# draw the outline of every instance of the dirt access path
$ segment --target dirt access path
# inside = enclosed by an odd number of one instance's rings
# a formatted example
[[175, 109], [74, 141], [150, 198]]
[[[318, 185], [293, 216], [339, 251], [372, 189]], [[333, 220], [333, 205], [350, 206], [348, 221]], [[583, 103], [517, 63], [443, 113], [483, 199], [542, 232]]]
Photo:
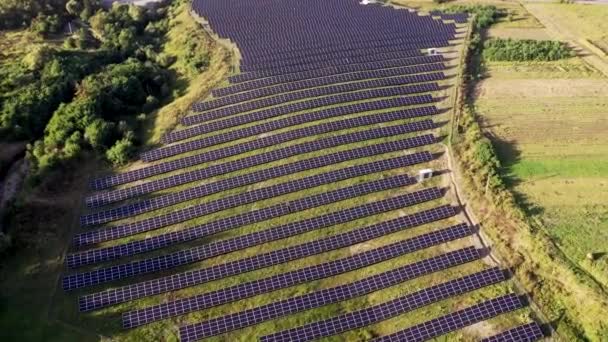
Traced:
[[608, 77], [608, 60], [603, 56], [597, 54], [586, 46], [581, 37], [570, 31], [566, 25], [563, 25], [545, 12], [540, 7], [532, 6], [526, 2], [521, 2], [522, 6], [533, 15], [544, 25], [548, 33], [553, 37], [560, 40], [566, 41], [572, 45], [575, 49], [584, 53], [579, 53], [582, 59], [599, 70]]

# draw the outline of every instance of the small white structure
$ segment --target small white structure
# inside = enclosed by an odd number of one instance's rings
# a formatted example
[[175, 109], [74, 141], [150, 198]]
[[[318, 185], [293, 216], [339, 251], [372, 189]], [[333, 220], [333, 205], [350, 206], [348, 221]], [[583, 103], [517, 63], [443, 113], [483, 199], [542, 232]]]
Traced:
[[376, 3], [376, 0], [361, 0], [360, 4], [363, 5], [373, 4]]
[[422, 169], [424, 170], [420, 170], [417, 177], [418, 182], [422, 182], [427, 179], [431, 178], [433, 175], [433, 170], [431, 169]]
[[429, 48], [428, 51], [428, 55], [438, 55], [439, 53], [437, 49], [435, 48]]

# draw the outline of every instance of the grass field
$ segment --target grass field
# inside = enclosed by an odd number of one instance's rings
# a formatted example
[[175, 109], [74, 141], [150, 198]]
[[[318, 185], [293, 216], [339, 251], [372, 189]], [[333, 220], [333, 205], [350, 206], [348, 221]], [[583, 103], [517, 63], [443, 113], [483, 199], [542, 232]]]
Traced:
[[[608, 242], [608, 184], [606, 180], [608, 176], [608, 119], [608, 100], [605, 95], [608, 91], [608, 81], [587, 66], [588, 73], [578, 73], [588, 78], [577, 78], [570, 68], [564, 68], [563, 72], [556, 71], [556, 64], [573, 64], [579, 68], [583, 67], [577, 59], [560, 62], [527, 64], [523, 66], [504, 63], [488, 63], [488, 73], [490, 77], [479, 84], [476, 105], [486, 128], [494, 137], [503, 165], [505, 174], [531, 216], [542, 221], [551, 235], [572, 261], [586, 270], [607, 287], [608, 258], [604, 256]], [[596, 253], [599, 258], [593, 263], [586, 258], [587, 253]]]
[[[464, 221], [464, 215], [401, 231], [347, 247], [164, 294], [145, 298], [87, 314], [78, 313], [77, 299], [79, 295], [189, 270], [216, 265], [334, 235], [444, 204], [457, 205], [452, 189], [441, 199], [309, 232], [277, 241], [269, 242], [242, 250], [166, 271], [127, 279], [65, 294], [56, 282], [63, 270], [62, 252], [71, 237], [67, 227], [76, 227], [86, 180], [97, 174], [95, 164], [88, 165], [70, 187], [73, 191], [65, 191], [65, 207], [57, 220], [49, 214], [49, 225], [54, 233], [32, 255], [12, 261], [2, 279], [2, 293], [8, 298], [0, 314], [0, 329], [12, 328], [7, 340], [35, 341], [40, 340], [77, 341], [96, 340], [103, 336], [115, 341], [176, 341], [178, 326], [241, 311], [278, 300], [348, 283], [404, 265], [470, 245], [482, 246], [476, 235], [405, 255], [348, 273], [299, 285], [151, 324], [137, 329], [125, 331], [120, 328], [120, 316], [123, 312], [219, 289], [352, 255]], [[298, 173], [192, 200], [111, 223], [115, 225], [136, 221], [243, 192], [350, 166], [426, 150], [441, 156], [429, 163], [357, 177], [229, 209], [143, 234], [104, 243], [96, 247], [111, 246], [185, 228], [288, 201], [398, 174], [414, 174], [418, 169], [430, 167], [436, 170], [447, 170], [443, 145], [435, 145], [354, 160]], [[382, 303], [433, 285], [494, 266], [491, 258], [483, 259], [417, 278], [395, 286], [363, 296], [273, 320], [212, 339], [218, 341], [251, 341], [253, 337]], [[364, 328], [326, 339], [330, 341], [360, 341], [378, 335], [388, 334], [478, 302], [517, 290], [512, 280], [501, 283], [448, 299]], [[140, 260], [208, 242], [221, 240], [316, 216], [433, 186], [448, 187], [449, 174], [442, 174], [420, 184], [370, 194], [230, 230], [210, 237], [133, 257], [127, 261]], [[155, 142], [164, 130], [176, 126], [176, 120], [187, 104], [197, 96], [202, 97], [213, 83], [226, 76], [225, 55], [216, 51], [208, 76], [193, 79], [194, 91], [178, 107], [159, 112], [148, 130], [148, 141]], [[537, 317], [530, 309], [524, 308], [443, 336], [438, 341], [474, 341]], [[146, 195], [154, 196], [186, 189], [198, 185], [321, 155], [380, 142], [392, 141], [419, 134], [409, 134], [344, 145], [326, 150], [308, 153]], [[296, 140], [221, 160], [225, 162], [320, 138], [373, 128], [366, 126]], [[440, 82], [447, 88], [432, 94], [444, 100], [437, 106], [446, 109], [450, 106], [455, 77]], [[432, 118], [442, 126], [433, 131], [437, 136], [446, 137], [448, 130], [449, 111]], [[216, 161], [146, 179], [158, 179], [220, 163]], [[188, 153], [189, 155], [254, 140], [260, 137], [250, 137], [244, 139]], [[24, 338], [22, 332], [31, 317], [41, 317]], [[196, 32], [180, 25], [194, 22], [182, 16], [176, 26], [181, 32]], [[122, 259], [78, 270], [83, 271], [127, 262]], [[453, 76], [459, 59], [453, 58], [446, 73]], [[401, 120], [372, 126], [376, 127], [406, 123], [414, 120]], [[283, 129], [273, 133], [295, 130], [313, 123]], [[120, 170], [139, 168], [143, 163], [136, 162]], [[31, 292], [28, 305], [18, 305]], [[226, 133], [229, 129], [208, 134], [212, 135]], [[356, 113], [352, 117], [378, 113]], [[452, 56], [457, 56], [459, 47], [455, 47]], [[174, 39], [173, 46], [179, 45], [179, 39]], [[284, 117], [300, 114], [292, 112]], [[135, 203], [143, 198], [127, 201]], [[181, 155], [167, 160], [186, 157]], [[63, 322], [59, 326], [51, 322]], [[68, 325], [74, 328], [58, 328]]]

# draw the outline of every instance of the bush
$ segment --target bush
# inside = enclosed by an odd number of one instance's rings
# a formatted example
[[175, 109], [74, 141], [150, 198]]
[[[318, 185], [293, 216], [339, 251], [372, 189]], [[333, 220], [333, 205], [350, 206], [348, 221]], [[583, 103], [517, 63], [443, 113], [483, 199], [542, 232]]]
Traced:
[[106, 156], [109, 161], [115, 166], [119, 165], [123, 165], [128, 162], [135, 149], [133, 142], [131, 140], [130, 136], [126, 136], [126, 137], [116, 142], [116, 144], [106, 152]]
[[485, 42], [483, 52], [483, 57], [488, 60], [493, 61], [552, 61], [560, 59], [572, 57], [574, 52], [564, 43], [557, 41], [516, 40], [512, 39], [491, 39]]
[[504, 14], [496, 7], [492, 5], [452, 5], [440, 10], [441, 12], [446, 13], [468, 13], [476, 16], [476, 20], [473, 26], [478, 30], [486, 28], [495, 23], [498, 18]]

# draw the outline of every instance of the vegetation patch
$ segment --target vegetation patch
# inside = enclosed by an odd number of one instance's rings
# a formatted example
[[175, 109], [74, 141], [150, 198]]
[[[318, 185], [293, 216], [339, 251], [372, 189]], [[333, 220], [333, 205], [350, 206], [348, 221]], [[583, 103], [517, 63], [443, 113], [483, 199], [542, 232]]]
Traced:
[[493, 61], [551, 61], [573, 57], [575, 53], [565, 43], [557, 41], [550, 41], [522, 40], [493, 38], [488, 40], [484, 43], [483, 56], [486, 60]]

